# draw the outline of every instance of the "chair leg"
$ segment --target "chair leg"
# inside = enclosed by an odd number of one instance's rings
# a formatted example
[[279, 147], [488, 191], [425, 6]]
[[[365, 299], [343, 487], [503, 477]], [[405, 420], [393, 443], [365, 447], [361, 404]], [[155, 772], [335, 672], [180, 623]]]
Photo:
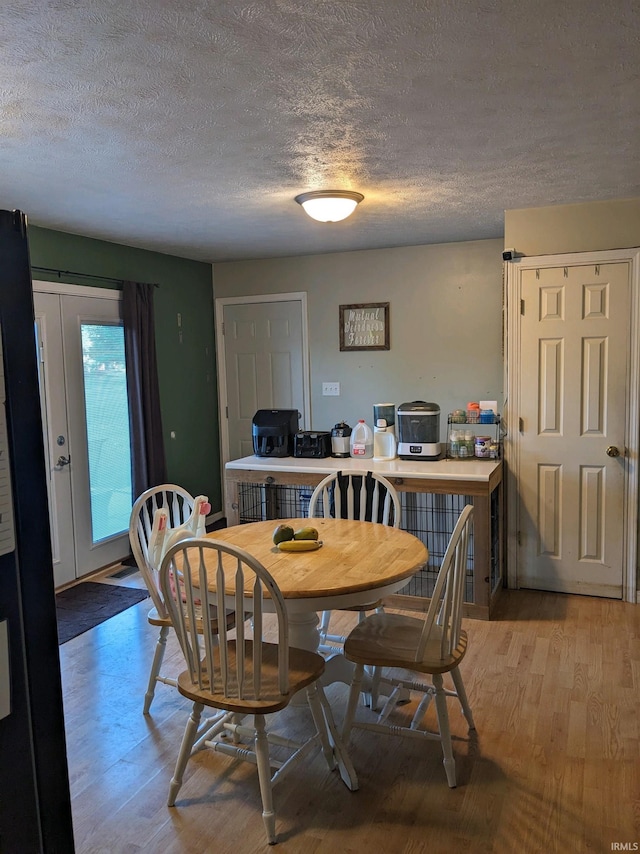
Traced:
[[382, 676], [382, 669], [380, 666], [376, 666], [371, 669], [370, 678], [371, 682], [370, 705], [372, 711], [376, 710], [378, 706], [381, 678]]
[[[366, 706], [370, 707], [373, 712], [377, 709], [379, 697], [379, 690], [382, 672], [382, 668], [377, 667], [369, 667], [365, 668], [370, 680], [370, 684], [371, 688], [370, 692], [363, 692], [363, 700]], [[358, 623], [362, 623], [367, 618], [367, 611], [360, 611], [358, 617]], [[381, 605], [375, 609], [375, 614], [384, 614], [384, 607]]]
[[344, 742], [338, 732], [334, 717], [328, 700], [322, 686], [317, 683], [317, 695], [324, 715], [324, 719], [333, 747], [333, 751], [340, 775], [342, 780], [351, 791], [357, 791], [359, 787], [357, 775], [351, 759], [349, 755]]
[[174, 806], [177, 795], [181, 787], [185, 768], [188, 762], [198, 731], [204, 706], [200, 703], [194, 703], [192, 709], [190, 716], [187, 722], [173, 776], [170, 785], [168, 801], [168, 806]]
[[331, 615], [331, 611], [322, 611], [320, 621], [318, 626], [319, 640], [320, 645], [325, 644], [328, 632]]
[[320, 700], [317, 681], [306, 688], [308, 704], [310, 708], [316, 729], [320, 737], [323, 754], [330, 770], [334, 769], [336, 764], [332, 746], [327, 728], [327, 723]]
[[440, 737], [444, 757], [443, 762], [449, 787], [456, 787], [455, 768], [455, 761], [453, 757], [451, 737], [448, 715], [446, 695], [443, 685], [443, 681], [442, 674], [433, 674], [433, 683], [435, 687], [435, 699]]
[[471, 709], [468, 700], [462, 678], [459, 668], [455, 667], [451, 672], [452, 679], [465, 717], [468, 723], [470, 730], [475, 730], [475, 726]]
[[147, 688], [145, 695], [143, 710], [143, 714], [148, 715], [154, 696], [157, 680], [165, 653], [167, 639], [170, 627], [164, 625], [160, 630], [156, 645]]
[[347, 707], [344, 718], [342, 734], [343, 744], [348, 745], [361, 689], [364, 672], [364, 665], [360, 664], [356, 664], [350, 689]]
[[255, 748], [258, 772], [263, 808], [262, 815], [267, 834], [268, 843], [272, 845], [276, 843], [275, 814], [273, 807], [269, 745], [265, 729], [265, 716], [258, 714], [254, 716], [256, 735]]

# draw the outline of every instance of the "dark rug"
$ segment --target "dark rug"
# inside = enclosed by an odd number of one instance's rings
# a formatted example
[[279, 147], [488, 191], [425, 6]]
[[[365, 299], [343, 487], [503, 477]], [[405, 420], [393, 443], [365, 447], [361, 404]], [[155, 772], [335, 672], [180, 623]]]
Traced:
[[92, 582], [84, 582], [56, 594], [57, 623], [58, 627], [58, 642], [62, 644], [94, 627], [148, 597], [146, 590]]

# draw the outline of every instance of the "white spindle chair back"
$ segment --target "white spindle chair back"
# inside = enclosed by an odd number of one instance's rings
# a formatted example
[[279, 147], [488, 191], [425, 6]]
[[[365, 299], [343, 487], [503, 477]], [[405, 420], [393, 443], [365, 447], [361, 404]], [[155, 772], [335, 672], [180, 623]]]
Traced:
[[[310, 500], [308, 513], [309, 517], [334, 517], [378, 522], [398, 528], [400, 524], [401, 506], [398, 494], [392, 484], [384, 477], [374, 472], [360, 471], [332, 473], [317, 485]], [[367, 483], [371, 483], [371, 512], [367, 512]], [[341, 476], [346, 484], [346, 496], [344, 499], [339, 485]], [[356, 495], [359, 499], [357, 518], [355, 514]]]
[[[221, 693], [227, 698], [260, 700], [263, 645], [265, 641], [264, 599], [270, 599], [270, 610], [275, 612], [277, 624], [277, 643], [279, 692], [285, 696], [289, 690], [289, 658], [288, 625], [284, 600], [272, 576], [260, 562], [244, 550], [210, 538], [184, 540], [168, 550], [163, 559], [160, 571], [160, 584], [168, 612], [184, 653], [192, 683], [202, 690]], [[239, 613], [252, 613], [252, 628], [248, 633], [246, 623], [238, 621], [235, 627], [235, 644], [229, 639], [225, 616], [228, 607]], [[208, 608], [217, 613], [218, 631], [213, 633], [208, 620], [201, 621], [201, 614]], [[249, 682], [245, 670], [245, 653], [250, 650], [252, 676]], [[213, 574], [215, 578], [215, 589], [208, 589]]]
[[440, 567], [415, 656], [415, 661], [422, 661], [428, 644], [435, 631], [440, 633], [440, 651], [443, 661], [450, 656], [459, 643], [466, 576], [468, 545], [473, 516], [473, 505], [466, 505], [460, 514], [453, 531]]
[[159, 566], [154, 566], [149, 553], [149, 547], [156, 510], [161, 509], [167, 510], [169, 527], [175, 528], [184, 523], [193, 511], [194, 499], [188, 491], [175, 484], [167, 484], [151, 488], [142, 493], [133, 505], [130, 521], [129, 535], [132, 552], [139, 570], [147, 587], [155, 608], [161, 617], [166, 617], [167, 613], [159, 585]]

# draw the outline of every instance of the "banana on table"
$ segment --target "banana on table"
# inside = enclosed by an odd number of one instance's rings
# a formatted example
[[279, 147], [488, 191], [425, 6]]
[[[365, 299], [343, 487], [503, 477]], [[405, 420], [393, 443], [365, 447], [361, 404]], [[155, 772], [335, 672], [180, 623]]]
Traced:
[[278, 543], [277, 547], [279, 550], [287, 552], [303, 552], [317, 550], [322, 546], [322, 541], [316, 540], [289, 540]]

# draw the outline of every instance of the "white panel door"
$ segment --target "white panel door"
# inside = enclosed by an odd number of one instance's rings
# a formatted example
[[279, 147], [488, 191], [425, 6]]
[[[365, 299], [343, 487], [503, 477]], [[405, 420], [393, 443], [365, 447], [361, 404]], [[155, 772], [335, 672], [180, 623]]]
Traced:
[[303, 324], [301, 303], [297, 300], [226, 304], [223, 311], [224, 355], [225, 360], [229, 447], [229, 460], [253, 454], [252, 421], [255, 412], [260, 409], [297, 409], [304, 414]]
[[118, 300], [59, 294], [34, 293], [34, 301], [40, 361], [40, 383], [46, 458], [48, 466], [49, 497], [55, 586], [59, 587], [129, 555], [128, 524], [131, 507], [131, 461], [123, 335]]
[[61, 320], [59, 295], [40, 293], [34, 295], [36, 335], [39, 352], [39, 381], [48, 492], [54, 579], [56, 588], [76, 579], [76, 569], [73, 525], [69, 452]]
[[623, 573], [625, 408], [630, 310], [630, 266], [625, 262], [606, 264], [523, 270], [520, 373], [521, 415], [519, 502], [519, 586], [537, 589], [622, 598]]

